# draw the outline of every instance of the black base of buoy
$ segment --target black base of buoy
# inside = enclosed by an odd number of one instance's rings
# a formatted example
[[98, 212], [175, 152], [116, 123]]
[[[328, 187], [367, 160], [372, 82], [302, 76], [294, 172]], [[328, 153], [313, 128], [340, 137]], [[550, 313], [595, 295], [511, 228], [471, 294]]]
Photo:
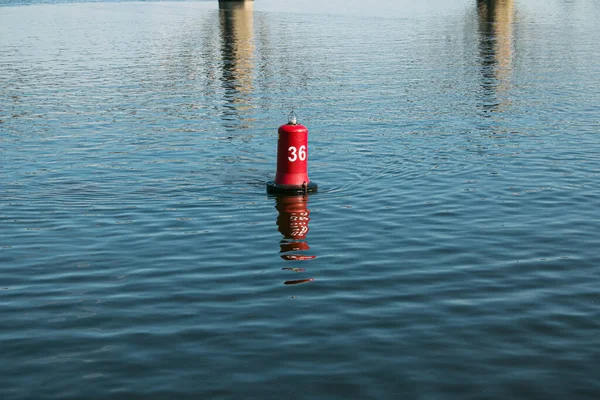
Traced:
[[317, 183], [310, 181], [306, 186], [288, 185], [277, 184], [273, 181], [269, 181], [266, 186], [267, 194], [276, 195], [299, 195], [311, 193], [315, 193], [318, 191], [318, 187]]

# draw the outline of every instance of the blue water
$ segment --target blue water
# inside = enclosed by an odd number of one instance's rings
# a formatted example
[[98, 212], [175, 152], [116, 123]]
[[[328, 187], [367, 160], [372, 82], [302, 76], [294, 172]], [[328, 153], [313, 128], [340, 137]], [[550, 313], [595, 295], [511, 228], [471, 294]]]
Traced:
[[[593, 0], [496, 0], [336, 2], [256, 0], [253, 6], [237, 7], [216, 2], [51, 2], [0, 0], [0, 399], [561, 399], [600, 399], [600, 132], [600, 3]], [[306, 198], [278, 199], [265, 195], [265, 182], [274, 178], [277, 129], [292, 108], [310, 131], [310, 179], [319, 184], [319, 193]]]

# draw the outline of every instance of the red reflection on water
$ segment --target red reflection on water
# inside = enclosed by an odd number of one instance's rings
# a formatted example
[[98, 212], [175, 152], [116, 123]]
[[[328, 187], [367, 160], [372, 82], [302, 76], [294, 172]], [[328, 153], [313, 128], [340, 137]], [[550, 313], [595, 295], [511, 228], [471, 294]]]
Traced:
[[298, 284], [315, 281], [314, 280], [314, 278], [308, 278], [308, 279], [290, 280], [284, 282], [285, 285]]
[[[308, 200], [308, 196], [281, 196], [276, 198], [276, 208], [278, 211], [277, 223], [278, 231], [284, 236], [280, 243], [280, 253], [286, 253], [279, 256], [286, 261], [301, 261], [314, 259], [317, 256], [298, 253], [311, 249], [306, 241], [306, 237], [309, 231], [310, 211], [307, 207]], [[314, 281], [314, 277], [305, 279], [289, 280], [284, 282], [286, 285], [310, 282]], [[304, 272], [305, 268], [282, 268], [285, 270], [296, 272]]]
[[316, 258], [316, 256], [306, 255], [298, 255], [292, 254], [290, 255], [281, 255], [280, 257], [285, 260], [292, 261], [299, 261], [308, 260]]
[[276, 198], [276, 208], [279, 213], [277, 220], [278, 231], [287, 239], [300, 240], [305, 238], [309, 230], [308, 225], [310, 218], [310, 211], [307, 207], [308, 196], [281, 196]]

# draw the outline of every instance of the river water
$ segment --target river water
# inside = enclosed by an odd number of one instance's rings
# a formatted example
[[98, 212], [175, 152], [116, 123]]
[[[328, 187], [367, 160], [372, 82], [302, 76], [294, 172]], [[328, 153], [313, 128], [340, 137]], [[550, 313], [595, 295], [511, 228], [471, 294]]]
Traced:
[[[600, 399], [600, 79], [600, 2], [592, 0], [319, 1], [265, 0], [239, 6], [216, 2], [47, 2], [0, 0], [0, 397], [4, 399], [507, 399]], [[310, 179], [318, 183], [320, 192], [307, 198], [268, 198], [264, 184], [275, 176], [277, 129], [292, 108], [310, 131]]]

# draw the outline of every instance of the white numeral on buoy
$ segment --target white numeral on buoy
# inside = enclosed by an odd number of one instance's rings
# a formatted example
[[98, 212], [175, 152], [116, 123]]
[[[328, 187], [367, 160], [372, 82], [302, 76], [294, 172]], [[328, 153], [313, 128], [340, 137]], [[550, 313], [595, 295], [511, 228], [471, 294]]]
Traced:
[[299, 158], [302, 162], [303, 161], [305, 160], [307, 155], [306, 152], [306, 148], [303, 144], [299, 149]]
[[297, 149], [293, 146], [289, 146], [288, 151], [292, 153], [288, 156], [288, 160], [291, 162], [295, 162], [299, 158], [301, 162], [302, 161], [306, 160], [307, 153], [306, 152], [306, 146], [302, 145]]

